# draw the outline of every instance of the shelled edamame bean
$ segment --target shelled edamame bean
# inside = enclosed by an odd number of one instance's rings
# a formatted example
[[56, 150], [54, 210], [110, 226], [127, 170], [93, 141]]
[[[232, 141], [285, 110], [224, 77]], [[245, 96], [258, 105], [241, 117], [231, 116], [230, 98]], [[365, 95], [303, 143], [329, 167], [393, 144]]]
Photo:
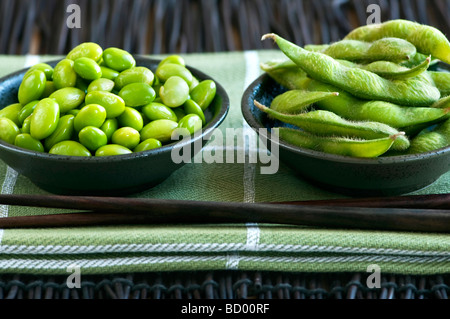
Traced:
[[27, 69], [18, 91], [18, 102], [7, 106], [0, 110], [0, 139], [14, 145], [34, 151], [67, 156], [110, 156], [145, 151], [160, 147], [171, 142], [175, 130], [184, 130], [191, 135], [206, 125], [205, 111], [211, 104], [216, 94], [216, 84], [210, 79], [197, 79], [186, 66], [183, 58], [178, 55], [170, 55], [160, 62], [154, 70], [138, 65], [132, 54], [119, 48], [112, 47], [104, 49], [94, 42], [86, 42], [75, 47], [60, 61], [53, 67], [46, 63], [39, 63]]
[[254, 102], [257, 107], [271, 118], [289, 124], [285, 127], [273, 127], [281, 139], [298, 146], [335, 154], [360, 157], [376, 157], [386, 155], [402, 155], [419, 153], [448, 146], [450, 139], [449, 123], [450, 113], [450, 72], [428, 69], [439, 61], [450, 63], [450, 45], [448, 39], [436, 28], [404, 20], [393, 20], [377, 25], [361, 27], [351, 32], [340, 41], [329, 44], [309, 45], [302, 48], [275, 34], [265, 34], [262, 39], [273, 39], [288, 59], [280, 61], [273, 60], [261, 64], [261, 69], [288, 91], [274, 97], [269, 108]]

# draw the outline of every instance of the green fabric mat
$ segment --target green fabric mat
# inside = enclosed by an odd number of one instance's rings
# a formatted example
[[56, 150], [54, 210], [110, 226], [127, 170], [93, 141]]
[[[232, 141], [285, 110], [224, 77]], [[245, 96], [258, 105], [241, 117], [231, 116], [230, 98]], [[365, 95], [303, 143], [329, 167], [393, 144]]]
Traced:
[[[148, 226], [122, 226], [39, 229], [10, 229], [0, 230], [0, 273], [55, 274], [68, 274], [68, 266], [79, 266], [82, 274], [97, 274], [154, 271], [218, 270], [226, 269], [313, 272], [365, 272], [370, 265], [378, 265], [381, 272], [404, 274], [438, 274], [450, 272], [450, 235], [443, 234], [351, 230], [337, 230], [262, 224], [234, 224], [230, 225]], [[343, 196], [320, 189], [295, 176], [290, 169], [281, 164], [277, 174], [261, 175], [258, 164], [205, 164], [191, 163], [181, 168], [160, 185], [133, 196], [152, 198], [198, 200], [256, 202], [342, 198]], [[227, 90], [231, 104], [229, 115], [219, 129], [246, 127], [240, 109], [241, 97], [245, 88], [260, 74], [259, 63], [274, 58], [282, 57], [278, 50], [208, 54], [192, 54], [184, 55], [187, 64], [200, 70], [214, 78]], [[26, 178], [0, 162], [0, 184], [2, 193], [33, 194], [45, 194]], [[35, 62], [54, 60], [55, 56], [0, 56], [0, 77]], [[54, 209], [48, 210], [0, 205], [0, 217], [59, 212]], [[427, 188], [412, 194], [447, 193], [450, 189], [450, 171]], [[235, 150], [241, 150], [245, 148], [238, 140]], [[256, 151], [250, 147], [248, 155]], [[216, 145], [213, 140], [207, 147]]]

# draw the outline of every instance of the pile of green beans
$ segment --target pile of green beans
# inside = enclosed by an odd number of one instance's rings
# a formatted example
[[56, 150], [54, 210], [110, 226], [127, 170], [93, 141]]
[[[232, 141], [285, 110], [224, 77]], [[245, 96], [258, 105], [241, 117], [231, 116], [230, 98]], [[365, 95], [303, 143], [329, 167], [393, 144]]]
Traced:
[[265, 34], [262, 39], [273, 39], [288, 59], [280, 61], [272, 60], [261, 64], [261, 69], [288, 91], [274, 97], [269, 108], [254, 100], [254, 105], [273, 119], [289, 124], [272, 128], [280, 138], [296, 146], [334, 154], [357, 157], [374, 157], [423, 153], [450, 146], [450, 72], [429, 70], [430, 66], [439, 62], [450, 63], [450, 42], [437, 28], [400, 19], [388, 21], [377, 25], [363, 26], [350, 32], [343, 40], [330, 44], [310, 45], [302, 48], [275, 34]]
[[69, 156], [108, 156], [126, 154], [158, 148], [172, 141], [173, 134], [185, 136], [200, 130], [206, 123], [205, 112], [216, 95], [216, 83], [211, 79], [198, 80], [186, 66], [183, 58], [178, 55], [171, 55], [162, 60], [154, 71], [144, 66], [137, 66], [134, 57], [128, 52], [119, 48], [110, 47], [103, 50], [97, 43], [85, 42], [72, 49], [66, 56], [53, 67], [46, 63], [39, 63], [29, 68], [24, 75], [18, 90], [18, 102], [7, 106], [0, 111], [0, 139], [16, 146], [38, 152]]

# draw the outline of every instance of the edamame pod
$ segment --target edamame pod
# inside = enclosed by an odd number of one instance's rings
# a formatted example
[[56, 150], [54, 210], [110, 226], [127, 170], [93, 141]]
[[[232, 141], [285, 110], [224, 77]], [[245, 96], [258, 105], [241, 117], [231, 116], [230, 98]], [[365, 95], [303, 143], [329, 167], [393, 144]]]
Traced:
[[40, 141], [33, 138], [30, 134], [26, 133], [21, 133], [16, 136], [14, 143], [15, 146], [19, 147], [38, 152], [44, 152], [44, 147]]
[[416, 47], [418, 52], [435, 57], [447, 63], [450, 63], [450, 44], [447, 38], [441, 31], [434, 27], [420, 24], [416, 22], [401, 19], [397, 19], [375, 24], [365, 25], [357, 28], [350, 32], [344, 39], [354, 39], [364, 41], [372, 42], [379, 39], [387, 37], [393, 37], [405, 39], [411, 43]]
[[312, 104], [321, 100], [331, 98], [340, 94], [336, 92], [324, 92], [300, 90], [289, 90], [285, 92], [276, 96], [272, 101], [270, 106], [272, 110], [282, 113], [289, 114], [297, 114], [303, 112]]
[[275, 34], [266, 34], [263, 39], [271, 38], [276, 41], [280, 49], [312, 78], [337, 86], [360, 98], [386, 101], [403, 105], [420, 106], [428, 106], [436, 101], [440, 98], [440, 93], [436, 87], [428, 83], [413, 78], [405, 80], [400, 80], [392, 81], [381, 77], [374, 73], [357, 68], [350, 68], [343, 65], [329, 56], [320, 53], [307, 51]]
[[31, 116], [30, 129], [30, 135], [37, 140], [41, 140], [46, 138], [52, 134], [56, 130], [60, 117], [60, 111], [58, 103], [54, 100], [50, 98], [44, 98], [38, 102]]
[[427, 71], [428, 75], [429, 75], [440, 92], [442, 97], [450, 95], [450, 72], [432, 71]]
[[[332, 112], [320, 110], [307, 112], [300, 114], [283, 114], [254, 101], [254, 104], [262, 111], [266, 113], [271, 117], [286, 123], [294, 125], [306, 131], [319, 136], [338, 136], [365, 139], [375, 139], [394, 135], [401, 132], [387, 125], [377, 122], [373, 122], [365, 121], [361, 122], [349, 121], [344, 119]], [[391, 147], [395, 150], [405, 150], [410, 146], [410, 142], [406, 136], [400, 135]]]
[[25, 75], [24, 76], [18, 90], [18, 100], [20, 104], [25, 105], [31, 101], [40, 99], [45, 89], [46, 81], [46, 77], [44, 72], [40, 70], [36, 69]]
[[305, 82], [311, 81], [305, 72], [292, 61], [290, 59], [285, 61], [269, 61], [260, 64], [261, 69], [267, 73], [274, 80], [281, 85], [290, 90], [299, 89], [305, 87]]
[[353, 139], [341, 137], [330, 137], [318, 136], [296, 129], [282, 127], [274, 128], [275, 134], [278, 134], [279, 138], [292, 145], [317, 151], [333, 154], [345, 156], [368, 158], [373, 158], [381, 156], [389, 150], [399, 135], [395, 135], [382, 138], [369, 140]]
[[403, 131], [407, 127], [419, 124], [430, 123], [442, 119], [447, 115], [448, 111], [444, 109], [436, 109], [428, 107], [412, 107], [402, 106], [392, 103], [380, 101], [369, 101], [356, 98], [347, 92], [329, 84], [322, 83], [319, 81], [313, 80], [309, 82], [307, 89], [312, 91], [329, 92], [339, 92], [339, 95], [331, 99], [326, 99], [316, 102], [316, 105], [323, 109], [333, 112], [340, 116], [349, 120], [360, 121], [374, 121], [386, 124], [390, 126]]
[[428, 128], [419, 133], [411, 142], [411, 146], [408, 151], [409, 154], [415, 154], [438, 150], [438, 149], [450, 146], [450, 120], [446, 120], [446, 121], [440, 124], [431, 130]]

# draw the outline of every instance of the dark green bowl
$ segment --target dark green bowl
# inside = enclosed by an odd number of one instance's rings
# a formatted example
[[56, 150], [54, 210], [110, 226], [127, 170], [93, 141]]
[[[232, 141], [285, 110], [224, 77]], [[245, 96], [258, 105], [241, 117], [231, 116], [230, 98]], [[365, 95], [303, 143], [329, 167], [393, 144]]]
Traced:
[[[374, 196], [397, 195], [408, 193], [421, 189], [431, 184], [450, 169], [450, 147], [445, 148], [423, 154], [400, 156], [382, 157], [371, 159], [334, 155], [297, 147], [280, 140], [279, 143], [274, 143], [279, 149], [279, 159], [293, 170], [298, 175], [314, 184], [331, 191], [352, 196]], [[258, 133], [266, 135], [261, 140], [271, 141], [267, 146], [268, 148], [272, 145], [270, 129], [275, 125], [280, 126], [285, 124], [269, 119], [266, 114], [255, 107], [253, 101], [256, 100], [264, 105], [270, 105], [273, 98], [286, 90], [266, 74], [263, 74], [252, 83], [245, 91], [241, 103], [242, 113], [248, 125]], [[267, 134], [259, 131], [260, 128], [267, 129]]]
[[[173, 172], [183, 166], [183, 162], [178, 164], [172, 161], [171, 153], [175, 145], [184, 149], [190, 147], [192, 156], [199, 151], [197, 144], [205, 145], [212, 133], [223, 121], [227, 115], [229, 108], [229, 98], [223, 87], [216, 80], [217, 93], [209, 108], [205, 112], [207, 123], [200, 134], [196, 134], [190, 139], [184, 139], [153, 150], [130, 154], [105, 157], [84, 157], [64, 156], [35, 152], [16, 147], [0, 140], [0, 158], [19, 173], [27, 177], [37, 186], [47, 191], [58, 194], [89, 195], [123, 195], [139, 192], [152, 187], [160, 183], [170, 176]], [[0, 109], [12, 103], [17, 103], [17, 92], [23, 76], [27, 69], [23, 69], [0, 79]], [[154, 71], [160, 61], [143, 57], [135, 57], [137, 65], [147, 67]], [[187, 68], [200, 80], [213, 78], [191, 67]], [[51, 65], [56, 65], [57, 61], [47, 62]]]

